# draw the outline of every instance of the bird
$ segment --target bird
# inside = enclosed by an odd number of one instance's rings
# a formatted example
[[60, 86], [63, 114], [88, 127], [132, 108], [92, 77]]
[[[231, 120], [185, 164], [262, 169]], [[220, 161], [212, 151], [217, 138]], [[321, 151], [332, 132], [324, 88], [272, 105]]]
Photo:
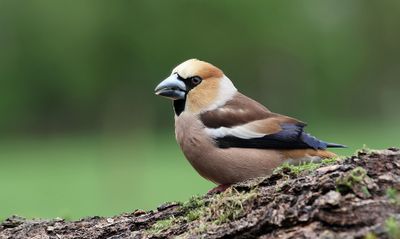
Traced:
[[196, 59], [190, 59], [176, 66], [167, 78], [157, 85], [155, 89], [155, 94], [172, 100], [175, 120], [175, 137], [185, 157], [199, 174], [206, 179], [217, 184], [219, 188], [226, 189], [230, 185], [253, 178], [268, 176], [278, 167], [286, 162], [296, 164], [302, 162], [319, 161], [325, 158], [331, 158], [337, 156], [326, 148], [342, 148], [347, 146], [339, 144], [322, 141], [304, 131], [306, 123], [291, 117], [272, 112], [263, 105], [239, 92], [231, 81], [221, 69], [207, 62]]

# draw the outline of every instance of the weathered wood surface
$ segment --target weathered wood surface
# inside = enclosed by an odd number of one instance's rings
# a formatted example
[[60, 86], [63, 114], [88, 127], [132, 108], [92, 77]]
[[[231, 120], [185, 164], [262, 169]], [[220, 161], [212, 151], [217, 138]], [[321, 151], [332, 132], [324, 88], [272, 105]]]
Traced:
[[45, 220], [28, 220], [17, 217], [11, 217], [0, 224], [0, 238], [163, 238], [167, 237], [198, 238], [251, 238], [255, 237], [268, 238], [398, 238], [400, 234], [397, 224], [400, 218], [400, 198], [398, 194], [400, 187], [400, 150], [391, 148], [386, 150], [374, 151], [365, 150], [352, 157], [335, 162], [326, 162], [312, 169], [299, 172], [289, 168], [283, 168], [269, 177], [253, 180], [239, 184], [221, 194], [195, 197], [184, 203], [168, 203], [153, 211], [145, 212], [140, 210], [112, 217], [91, 217], [76, 221], [65, 221], [61, 219]]

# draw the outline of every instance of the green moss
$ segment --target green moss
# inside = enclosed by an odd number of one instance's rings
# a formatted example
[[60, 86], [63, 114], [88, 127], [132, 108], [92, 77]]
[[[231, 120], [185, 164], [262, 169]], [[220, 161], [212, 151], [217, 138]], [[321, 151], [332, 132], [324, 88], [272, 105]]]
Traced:
[[256, 195], [252, 193], [241, 193], [236, 192], [232, 193], [228, 193], [227, 195], [221, 195], [215, 198], [208, 209], [209, 213], [216, 215], [214, 222], [216, 224], [221, 224], [230, 221], [234, 220], [241, 216], [243, 211], [243, 203], [254, 196]]
[[189, 211], [186, 215], [187, 221], [190, 221], [188, 222], [196, 220], [201, 216], [201, 210], [197, 210], [195, 209], [191, 211]]
[[345, 157], [341, 156], [336, 157], [324, 159], [322, 160], [321, 163], [327, 165], [334, 164], [343, 159]]
[[195, 196], [193, 196], [187, 201], [182, 204], [182, 210], [184, 214], [183, 215], [181, 218], [183, 220], [189, 222], [196, 220], [201, 216], [202, 212], [203, 209], [201, 208], [205, 205], [205, 201], [201, 196], [197, 195]]
[[364, 237], [364, 239], [377, 239], [377, 236], [372, 232], [367, 233]]
[[355, 155], [356, 155], [360, 153], [364, 153], [368, 154], [379, 153], [379, 150], [369, 148], [365, 143], [362, 148], [357, 150], [356, 149]]
[[244, 208], [243, 204], [247, 201], [257, 196], [256, 192], [254, 190], [250, 192], [239, 192], [233, 188], [229, 188], [224, 192], [213, 197], [208, 199], [207, 203], [193, 211], [187, 215], [202, 221], [209, 221], [216, 224], [221, 224], [236, 219], [242, 215]]
[[274, 172], [275, 173], [279, 172], [285, 169], [290, 170], [290, 172], [291, 172], [297, 175], [304, 171], [312, 171], [321, 166], [321, 164], [317, 163], [308, 162], [306, 163], [302, 163], [298, 165], [288, 164], [290, 163], [285, 163], [275, 169]]
[[182, 209], [185, 211], [191, 210], [199, 207], [203, 206], [205, 202], [204, 201], [203, 197], [198, 195], [194, 195], [196, 196], [193, 196], [187, 201], [183, 203], [182, 204]]
[[[362, 182], [367, 175], [367, 171], [364, 168], [360, 167], [356, 167], [348, 173], [342, 177], [338, 178], [336, 181], [336, 186], [338, 191], [343, 193], [349, 191], [356, 184]], [[365, 190], [364, 188], [361, 189], [365, 191], [366, 196], [370, 194], [367, 188], [365, 186]]]
[[245, 203], [249, 200], [254, 199], [257, 195], [256, 188], [249, 192], [239, 192], [234, 188], [228, 188], [225, 192], [215, 195], [212, 197], [205, 200], [192, 200], [192, 202], [186, 205], [194, 205], [197, 207], [191, 207], [191, 210], [186, 213], [182, 219], [189, 222], [194, 221], [195, 225], [190, 231], [191, 234], [195, 234], [203, 232], [220, 224], [235, 220], [244, 215], [245, 209]]
[[163, 231], [169, 228], [174, 224], [175, 224], [175, 217], [171, 217], [166, 219], [160, 220], [155, 223], [149, 228], [145, 231], [148, 233], [153, 234], [158, 234]]
[[304, 162], [297, 165], [292, 164], [287, 162], [278, 167], [274, 170], [274, 173], [277, 173], [285, 169], [297, 175], [304, 171], [313, 171], [318, 168], [324, 165], [328, 165], [337, 163], [341, 158], [339, 157], [335, 157], [333, 158], [323, 159], [322, 161], [317, 163], [313, 162]]
[[191, 223], [188, 233], [195, 234], [203, 232], [213, 227], [229, 221], [235, 220], [244, 215], [245, 209], [245, 203], [249, 200], [257, 196], [256, 189], [254, 189], [249, 192], [240, 192], [233, 188], [229, 188], [224, 192], [208, 198], [204, 198], [200, 196], [193, 196], [187, 201], [181, 204], [182, 215], [176, 217], [172, 217], [158, 221], [145, 231], [148, 235], [153, 234], [153, 235], [158, 234], [169, 228], [174, 227], [174, 225], [185, 223]]
[[183, 222], [190, 222], [195, 220], [199, 218], [201, 214], [201, 209], [204, 205], [205, 204], [204, 200], [201, 196], [197, 195], [191, 197], [188, 201], [181, 203], [181, 210], [183, 211], [183, 215], [178, 217], [171, 217], [166, 219], [160, 220], [155, 223], [149, 228], [146, 231], [147, 234], [158, 234], [167, 229], [173, 227], [173, 225], [182, 223]]
[[188, 201], [181, 203], [181, 209], [183, 213], [183, 215], [178, 217], [173, 216], [166, 219], [160, 220], [156, 222], [149, 228], [146, 231], [147, 234], [158, 234], [167, 229], [172, 227], [177, 224], [180, 224], [184, 222], [190, 222], [196, 220], [200, 217], [202, 209], [201, 209], [204, 205], [204, 199], [200, 196], [196, 195], [191, 197]]
[[362, 186], [361, 189], [361, 190], [364, 195], [364, 196], [368, 198], [371, 197], [371, 194], [366, 186]]
[[386, 189], [386, 196], [389, 200], [391, 203], [400, 204], [399, 196], [397, 195], [399, 195], [397, 190], [391, 187], [390, 187]]
[[389, 237], [389, 238], [394, 239], [399, 239], [400, 237], [400, 228], [399, 224], [395, 218], [393, 217], [389, 217], [385, 222], [385, 229]]
[[[190, 229], [187, 233], [188, 234], [194, 235], [202, 233], [210, 230], [214, 227], [215, 227], [214, 225], [204, 221], [198, 221], [200, 222], [196, 223], [196, 227]], [[187, 238], [187, 236], [185, 234], [181, 237], [183, 238]]]
[[350, 173], [350, 175], [349, 179], [353, 182], [357, 183], [362, 181], [367, 174], [367, 172], [364, 168], [360, 167], [358, 167], [354, 168]]
[[208, 206], [205, 211], [205, 215], [213, 215], [213, 217], [209, 218], [213, 223], [217, 224], [221, 224], [230, 221], [234, 220], [240, 217], [244, 211], [244, 203], [247, 201], [256, 197], [257, 195], [254, 189], [250, 192], [238, 192], [235, 188], [231, 188], [223, 193], [218, 195], [211, 200]]

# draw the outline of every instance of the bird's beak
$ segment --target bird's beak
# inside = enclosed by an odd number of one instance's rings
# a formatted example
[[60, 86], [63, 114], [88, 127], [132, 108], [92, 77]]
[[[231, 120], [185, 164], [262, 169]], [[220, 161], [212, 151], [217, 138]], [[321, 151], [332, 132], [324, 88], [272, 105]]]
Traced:
[[158, 95], [175, 100], [182, 99], [184, 99], [186, 95], [186, 86], [183, 81], [179, 80], [177, 75], [173, 74], [167, 78], [160, 83], [155, 89], [155, 94]]

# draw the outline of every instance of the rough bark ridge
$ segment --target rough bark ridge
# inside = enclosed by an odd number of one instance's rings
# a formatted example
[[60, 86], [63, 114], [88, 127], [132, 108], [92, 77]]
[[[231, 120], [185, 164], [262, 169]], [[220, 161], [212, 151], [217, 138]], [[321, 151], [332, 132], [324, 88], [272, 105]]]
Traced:
[[256, 179], [236, 185], [221, 194], [209, 195], [194, 197], [183, 203], [168, 203], [153, 211], [145, 212], [140, 210], [112, 217], [93, 217], [71, 222], [62, 219], [44, 220], [28, 220], [17, 217], [11, 217], [0, 224], [0, 238], [160, 238], [180, 236], [184, 238], [249, 238], [253, 237], [270, 238], [400, 238], [398, 223], [400, 216], [400, 198], [397, 192], [400, 190], [400, 150], [391, 148], [386, 150], [364, 150], [354, 156], [337, 161], [329, 160], [319, 164], [311, 164], [295, 167], [287, 165], [282, 167], [269, 177]]

